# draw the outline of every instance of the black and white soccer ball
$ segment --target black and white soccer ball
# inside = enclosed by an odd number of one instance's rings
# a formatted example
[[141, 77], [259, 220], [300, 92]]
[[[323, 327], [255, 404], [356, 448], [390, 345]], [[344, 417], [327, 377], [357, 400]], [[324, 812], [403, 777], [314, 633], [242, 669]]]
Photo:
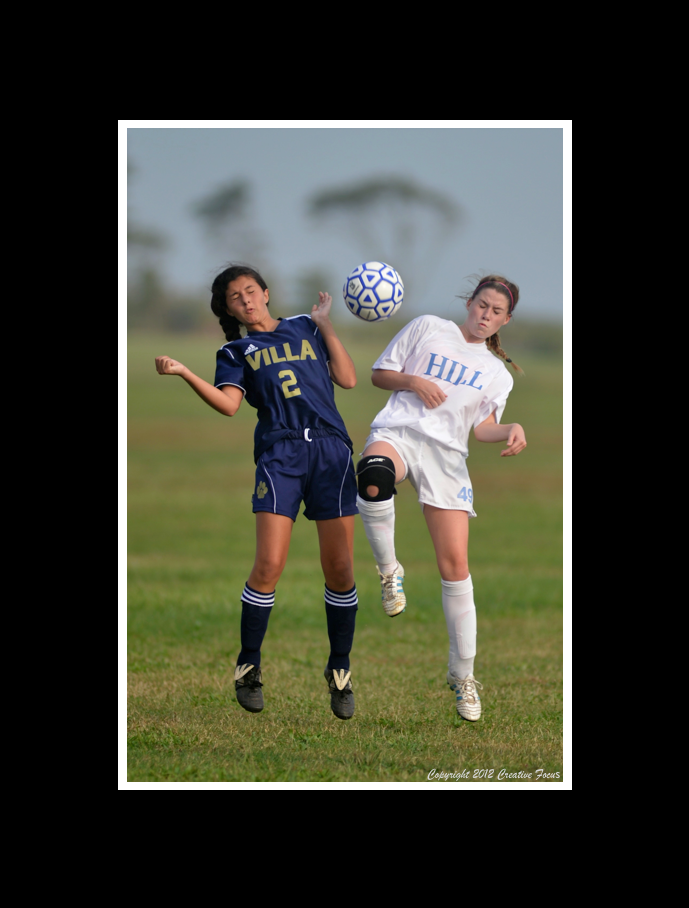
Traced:
[[389, 318], [398, 311], [403, 301], [404, 285], [399, 273], [388, 264], [373, 261], [364, 263], [353, 269], [346, 279], [343, 288], [343, 296], [348, 309], [357, 317], [370, 322], [381, 321]]

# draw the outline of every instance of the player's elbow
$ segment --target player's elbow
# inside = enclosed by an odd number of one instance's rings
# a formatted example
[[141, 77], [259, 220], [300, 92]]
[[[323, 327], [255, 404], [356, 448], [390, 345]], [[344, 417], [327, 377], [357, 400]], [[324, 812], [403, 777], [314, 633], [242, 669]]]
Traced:
[[222, 394], [218, 396], [211, 402], [209, 401], [214, 408], [223, 415], [230, 417], [234, 416], [237, 412], [244, 398], [243, 390], [235, 386], [228, 386], [221, 387]]
[[355, 387], [357, 382], [357, 378], [355, 369], [335, 370], [334, 371], [331, 366], [331, 378], [338, 386], [344, 389], [351, 389]]

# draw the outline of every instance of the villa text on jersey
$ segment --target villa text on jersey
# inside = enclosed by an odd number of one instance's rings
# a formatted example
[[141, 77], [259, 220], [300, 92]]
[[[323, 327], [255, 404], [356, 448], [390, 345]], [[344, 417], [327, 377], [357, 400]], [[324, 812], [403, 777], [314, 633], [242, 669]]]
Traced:
[[254, 458], [257, 463], [260, 455], [280, 439], [305, 437], [305, 431], [313, 438], [325, 435], [338, 435], [351, 450], [352, 444], [335, 403], [334, 390], [328, 367], [329, 354], [318, 328], [307, 314], [281, 320], [274, 332], [249, 332], [246, 337], [226, 344], [218, 351], [214, 386], [233, 385], [242, 389], [248, 403], [259, 412], [254, 441]]

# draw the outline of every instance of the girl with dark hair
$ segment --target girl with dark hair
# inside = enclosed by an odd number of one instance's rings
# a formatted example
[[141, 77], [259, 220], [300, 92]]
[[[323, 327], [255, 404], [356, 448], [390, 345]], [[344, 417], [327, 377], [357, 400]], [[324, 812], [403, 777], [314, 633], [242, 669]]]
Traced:
[[333, 297], [322, 291], [310, 314], [276, 320], [269, 311], [269, 289], [258, 271], [237, 264], [224, 270], [213, 282], [211, 308], [219, 318], [228, 342], [218, 352], [213, 386], [192, 373], [186, 366], [167, 356], [155, 357], [159, 375], [180, 375], [206, 403], [224, 415], [233, 416], [245, 398], [259, 412], [254, 441], [254, 457], [257, 468], [252, 502], [257, 526], [256, 558], [242, 594], [241, 647], [234, 676], [237, 701], [250, 713], [263, 710], [261, 647], [274, 601], [276, 586], [287, 560], [292, 527], [304, 500], [306, 518], [316, 522], [325, 587], [325, 607], [331, 651], [324, 673], [329, 686], [332, 712], [340, 719], [350, 719], [354, 711], [349, 655], [352, 647], [358, 601], [353, 572], [353, 543], [356, 508], [356, 483], [352, 461], [352, 443], [335, 404], [333, 382], [348, 390], [357, 384], [354, 364], [337, 336], [329, 317]]
[[384, 611], [392, 618], [405, 610], [404, 571], [396, 556], [394, 541], [394, 485], [408, 477], [418, 496], [434, 547], [441, 578], [442, 601], [449, 637], [448, 683], [455, 694], [458, 715], [473, 722], [480, 718], [481, 706], [477, 688], [483, 687], [473, 675], [476, 650], [476, 611], [468, 562], [468, 520], [475, 516], [473, 491], [466, 465], [470, 430], [481, 442], [507, 442], [500, 456], [516, 456], [527, 446], [523, 428], [517, 423], [499, 424], [513, 382], [505, 363], [522, 372], [502, 350], [498, 330], [509, 322], [519, 298], [518, 286], [499, 275], [487, 275], [466, 298], [468, 315], [462, 325], [433, 316], [417, 317], [399, 332], [373, 366], [372, 384], [393, 392], [385, 408], [375, 417], [357, 470], [359, 494], [357, 503], [380, 576]]

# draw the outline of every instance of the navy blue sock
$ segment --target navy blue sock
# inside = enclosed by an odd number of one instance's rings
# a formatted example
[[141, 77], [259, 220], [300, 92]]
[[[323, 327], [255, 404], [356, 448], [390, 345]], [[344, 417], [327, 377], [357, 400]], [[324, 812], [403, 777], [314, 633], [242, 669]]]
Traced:
[[348, 670], [350, 666], [349, 655], [352, 649], [355, 626], [355, 619], [358, 606], [358, 599], [355, 586], [349, 591], [343, 593], [331, 591], [326, 584], [325, 591], [325, 605], [328, 633], [331, 649], [327, 665], [328, 669]]
[[275, 597], [274, 591], [268, 594], [260, 593], [251, 588], [246, 584], [242, 596], [242, 613], [240, 629], [241, 633], [241, 650], [237, 661], [238, 665], [249, 663], [257, 667], [260, 666], [261, 655], [260, 651], [267, 628]]

